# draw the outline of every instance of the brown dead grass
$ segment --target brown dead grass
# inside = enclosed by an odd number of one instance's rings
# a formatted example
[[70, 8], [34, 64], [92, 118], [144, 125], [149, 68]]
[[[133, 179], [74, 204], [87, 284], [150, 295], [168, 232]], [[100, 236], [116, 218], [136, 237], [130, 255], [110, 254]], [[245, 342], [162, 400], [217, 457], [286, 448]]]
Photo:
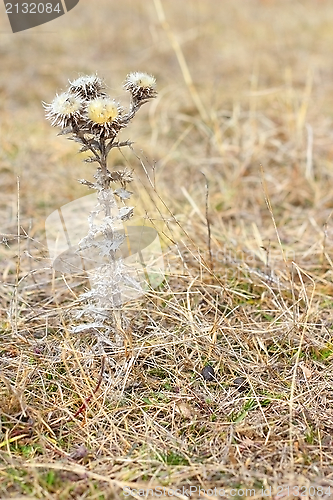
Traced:
[[[333, 396], [332, 279], [333, 73], [331, 63], [333, 6], [327, 1], [224, 1], [164, 2], [165, 20], [157, 2], [100, 0], [96, 2], [82, 0], [72, 13], [48, 25], [12, 36], [4, 19], [1, 28], [1, 139], [0, 162], [1, 188], [0, 210], [2, 231], [0, 301], [1, 312], [0, 367], [0, 496], [4, 498], [121, 498], [123, 488], [215, 488], [237, 488], [254, 488], [259, 499], [263, 488], [272, 488], [267, 498], [277, 498], [283, 486], [299, 486], [308, 499], [310, 486], [323, 490], [310, 490], [322, 498], [329, 497], [327, 487], [333, 488], [332, 467]], [[136, 142], [135, 151], [142, 158], [155, 184], [151, 187], [131, 150], [113, 160], [136, 168], [137, 213], [146, 214], [164, 234], [167, 279], [160, 288], [125, 306], [132, 330], [132, 346], [126, 350], [109, 347], [100, 389], [94, 394], [102, 366], [94, 337], [73, 335], [71, 315], [83, 286], [72, 277], [53, 276], [47, 254], [43, 220], [56, 208], [87, 193], [75, 179], [92, 176], [91, 166], [82, 163], [73, 144], [65, 141], [45, 122], [40, 100], [50, 101], [55, 93], [80, 72], [98, 72], [118, 95], [127, 71], [148, 71], [158, 77], [159, 97], [137, 117], [125, 135]], [[208, 362], [215, 368], [216, 381], [205, 381], [200, 372]], [[206, 178], [209, 186], [210, 256], [206, 212]], [[91, 395], [87, 410], [74, 417], [81, 404]], [[20, 241], [16, 238], [18, 205]], [[243, 376], [242, 388], [234, 382]]]

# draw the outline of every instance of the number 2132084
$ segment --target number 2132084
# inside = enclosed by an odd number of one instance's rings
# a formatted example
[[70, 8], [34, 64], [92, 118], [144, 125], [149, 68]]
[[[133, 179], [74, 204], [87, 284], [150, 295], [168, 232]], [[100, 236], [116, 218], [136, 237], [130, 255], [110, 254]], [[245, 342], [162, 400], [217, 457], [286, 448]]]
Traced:
[[6, 14], [17, 14], [21, 13], [26, 14], [35, 14], [50, 13], [54, 12], [61, 13], [62, 9], [58, 3], [54, 6], [50, 3], [38, 2], [40, 3], [6, 3], [5, 8], [6, 6]]

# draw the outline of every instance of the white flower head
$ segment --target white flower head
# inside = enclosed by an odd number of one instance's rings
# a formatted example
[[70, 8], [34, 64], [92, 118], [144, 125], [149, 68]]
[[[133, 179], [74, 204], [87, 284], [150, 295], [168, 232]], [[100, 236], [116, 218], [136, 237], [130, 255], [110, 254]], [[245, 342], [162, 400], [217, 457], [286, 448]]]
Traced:
[[77, 95], [72, 94], [65, 92], [57, 96], [54, 99], [51, 104], [43, 103], [43, 105], [46, 111], [46, 118], [52, 121], [51, 122], [52, 126], [60, 126], [64, 128], [71, 124], [76, 122], [80, 119], [82, 115], [83, 103], [82, 99]]
[[71, 82], [70, 83], [69, 92], [74, 93], [72, 94], [78, 95], [85, 100], [89, 100], [101, 96], [105, 96], [105, 86], [102, 80], [96, 75], [86, 75], [78, 78]]
[[156, 96], [156, 80], [153, 76], [146, 73], [140, 72], [134, 72], [127, 75], [124, 85], [124, 88], [132, 93], [133, 97], [137, 99], [148, 99], [152, 98]]

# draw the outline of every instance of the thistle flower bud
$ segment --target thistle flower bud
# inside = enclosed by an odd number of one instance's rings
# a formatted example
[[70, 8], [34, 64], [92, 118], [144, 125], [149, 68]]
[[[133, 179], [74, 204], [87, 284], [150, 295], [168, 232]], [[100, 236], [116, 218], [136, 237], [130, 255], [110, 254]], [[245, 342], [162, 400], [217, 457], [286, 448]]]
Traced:
[[128, 74], [124, 84], [125, 90], [130, 91], [134, 99], [139, 100], [144, 100], [156, 97], [156, 80], [153, 76], [146, 73], [139, 72], [135, 72]]
[[96, 75], [85, 75], [87, 76], [82, 76], [76, 79], [70, 83], [69, 92], [79, 96], [83, 99], [86, 100], [94, 99], [98, 97], [106, 96], [104, 82]]
[[77, 95], [71, 94], [65, 91], [63, 94], [57, 95], [51, 104], [43, 103], [43, 105], [46, 111], [46, 118], [52, 121], [51, 122], [52, 126], [60, 126], [63, 128], [78, 122], [82, 115], [83, 103], [82, 99]]

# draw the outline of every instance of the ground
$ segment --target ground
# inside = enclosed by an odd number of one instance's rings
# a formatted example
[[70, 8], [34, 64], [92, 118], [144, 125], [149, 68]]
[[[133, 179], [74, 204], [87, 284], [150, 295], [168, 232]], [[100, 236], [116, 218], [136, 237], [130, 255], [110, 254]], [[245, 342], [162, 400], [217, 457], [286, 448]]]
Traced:
[[[329, 498], [333, 495], [332, 442], [333, 420], [333, 315], [332, 282], [333, 218], [333, 129], [332, 4], [327, 0], [172, 1], [82, 0], [70, 13], [48, 24], [12, 35], [4, 11], [0, 17], [1, 29], [0, 240], [0, 498], [81, 499], [142, 498], [144, 492], [194, 498]], [[85, 282], [52, 271], [45, 231], [45, 219], [56, 209], [89, 193], [76, 179], [93, 180], [94, 168], [77, 153], [77, 144], [67, 140], [46, 122], [41, 101], [48, 102], [79, 74], [97, 74], [105, 80], [113, 97], [127, 105], [122, 83], [130, 71], [145, 71], [156, 76], [159, 96], [140, 111], [122, 137], [134, 141], [133, 148], [110, 156], [110, 169], [122, 165], [134, 170], [135, 213], [160, 232], [166, 279], [144, 295], [123, 305], [130, 327], [124, 345], [106, 345], [104, 356], [96, 349], [96, 335], [73, 333], [74, 317]]]

